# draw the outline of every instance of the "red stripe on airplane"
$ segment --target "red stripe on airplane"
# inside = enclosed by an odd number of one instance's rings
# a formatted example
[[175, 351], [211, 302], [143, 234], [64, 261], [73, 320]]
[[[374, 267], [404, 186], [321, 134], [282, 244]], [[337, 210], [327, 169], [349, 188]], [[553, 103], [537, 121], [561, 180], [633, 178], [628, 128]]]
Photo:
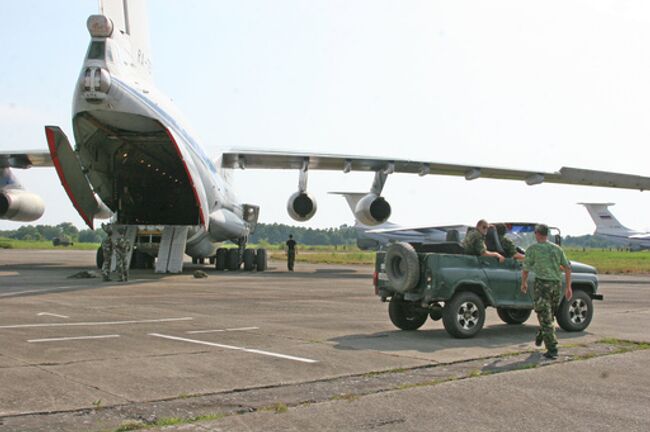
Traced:
[[51, 157], [56, 170], [63, 186], [73, 205], [79, 214], [89, 227], [93, 230], [93, 219], [88, 217], [82, 210], [71, 191], [70, 187], [65, 178], [56, 149], [56, 136], [54, 131], [52, 128], [46, 127], [46, 136]]

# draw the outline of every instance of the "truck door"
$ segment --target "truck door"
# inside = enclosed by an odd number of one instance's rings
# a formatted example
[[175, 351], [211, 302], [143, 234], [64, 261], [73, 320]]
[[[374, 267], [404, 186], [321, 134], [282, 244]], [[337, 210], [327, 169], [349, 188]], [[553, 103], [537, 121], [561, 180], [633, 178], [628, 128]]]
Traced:
[[521, 273], [521, 267], [520, 263], [511, 258], [506, 259], [503, 263], [499, 263], [497, 259], [492, 257], [484, 257], [480, 256], [478, 260], [486, 275], [491, 293], [498, 306], [504, 306], [513, 305], [518, 302], [518, 298], [520, 293]]

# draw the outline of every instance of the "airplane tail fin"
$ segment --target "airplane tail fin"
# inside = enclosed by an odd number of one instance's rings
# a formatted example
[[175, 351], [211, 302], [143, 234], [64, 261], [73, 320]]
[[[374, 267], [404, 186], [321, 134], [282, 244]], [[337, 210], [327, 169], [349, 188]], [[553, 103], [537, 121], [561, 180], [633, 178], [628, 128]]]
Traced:
[[100, 14], [107, 16], [113, 22], [113, 31], [111, 38], [115, 41], [130, 54], [131, 59], [131, 63], [138, 71], [140, 75], [149, 78], [151, 77], [151, 58], [150, 41], [148, 23], [145, 0], [99, 0], [99, 6]]
[[596, 225], [596, 233], [604, 231], [610, 232], [617, 231], [623, 233], [630, 233], [634, 231], [622, 225], [607, 208], [615, 203], [577, 203], [585, 207]]
[[[330, 192], [330, 194], [340, 195], [345, 198], [354, 218], [354, 215], [357, 204], [364, 196], [368, 194], [367, 192]], [[355, 219], [356, 222], [356, 216]]]

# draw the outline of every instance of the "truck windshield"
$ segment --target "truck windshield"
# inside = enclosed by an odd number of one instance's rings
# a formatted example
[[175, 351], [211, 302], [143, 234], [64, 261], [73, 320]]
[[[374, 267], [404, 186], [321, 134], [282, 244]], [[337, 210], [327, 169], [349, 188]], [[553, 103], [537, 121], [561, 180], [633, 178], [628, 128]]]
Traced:
[[[506, 237], [510, 238], [515, 244], [517, 246], [525, 250], [530, 246], [536, 242], [534, 231], [525, 229], [527, 230], [513, 230], [506, 233]], [[548, 240], [554, 243], [556, 239], [560, 234], [560, 230], [550, 226]]]

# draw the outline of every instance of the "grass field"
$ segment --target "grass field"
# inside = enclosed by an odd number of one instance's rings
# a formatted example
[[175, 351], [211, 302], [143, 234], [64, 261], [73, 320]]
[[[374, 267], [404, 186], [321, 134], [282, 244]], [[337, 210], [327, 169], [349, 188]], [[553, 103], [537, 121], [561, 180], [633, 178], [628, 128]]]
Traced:
[[[566, 248], [566, 253], [569, 259], [585, 263], [596, 267], [601, 274], [650, 273], [650, 251], [634, 252], [594, 249], [572, 249]], [[374, 264], [374, 252], [360, 250], [355, 246], [300, 246], [296, 261], [300, 263], [346, 264], [369, 265]], [[51, 250], [56, 249], [95, 250], [100, 246], [94, 243], [76, 243], [71, 246], [53, 246], [51, 241], [23, 241], [4, 238], [0, 238], [0, 249], [46, 249]], [[277, 260], [287, 260], [281, 245], [259, 244], [250, 247], [264, 247], [269, 249], [270, 258]]]
[[0, 249], [39, 249], [52, 250], [56, 249], [91, 250], [95, 250], [99, 247], [99, 243], [80, 243], [76, 242], [70, 246], [54, 246], [51, 241], [28, 241], [11, 239], [0, 237]]

